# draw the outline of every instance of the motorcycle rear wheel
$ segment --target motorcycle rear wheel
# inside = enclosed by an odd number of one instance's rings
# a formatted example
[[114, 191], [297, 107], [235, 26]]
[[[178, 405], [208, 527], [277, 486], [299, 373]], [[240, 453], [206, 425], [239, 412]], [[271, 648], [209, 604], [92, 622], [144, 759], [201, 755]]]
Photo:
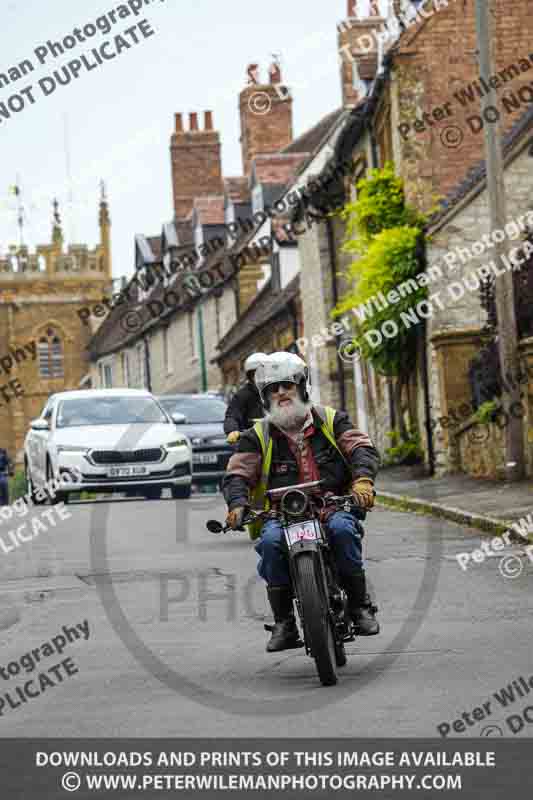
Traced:
[[315, 561], [312, 553], [303, 553], [296, 559], [297, 591], [301, 606], [306, 643], [315, 662], [321, 683], [326, 687], [337, 684], [336, 661], [336, 650], [333, 630], [323, 598], [323, 593], [317, 579], [315, 567]]

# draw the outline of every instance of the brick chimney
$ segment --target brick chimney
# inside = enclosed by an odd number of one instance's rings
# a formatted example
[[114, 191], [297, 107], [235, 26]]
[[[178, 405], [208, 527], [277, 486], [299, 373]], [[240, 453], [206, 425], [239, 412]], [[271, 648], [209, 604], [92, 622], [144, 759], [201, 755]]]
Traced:
[[199, 128], [198, 114], [194, 112], [189, 115], [189, 130], [184, 129], [183, 117], [181, 113], [175, 114], [175, 130], [171, 137], [170, 147], [174, 208], [176, 219], [185, 218], [192, 209], [194, 197], [223, 194], [223, 186], [221, 160], [221, 148], [219, 132], [214, 130], [212, 112], [206, 110], [204, 129]]
[[355, 106], [363, 97], [363, 93], [359, 85], [359, 80], [371, 80], [375, 75], [377, 69], [378, 53], [378, 41], [375, 34], [382, 29], [386, 21], [384, 17], [380, 16], [378, 0], [347, 0], [347, 19], [338, 25], [338, 45], [341, 67], [341, 77], [343, 104], [347, 108]]
[[247, 69], [248, 85], [240, 92], [239, 101], [241, 128], [241, 144], [244, 174], [249, 176], [251, 163], [255, 156], [276, 153], [291, 143], [293, 137], [292, 98], [287, 87], [282, 84], [282, 77], [279, 62], [275, 61], [269, 66], [269, 83], [262, 83], [258, 64], [250, 64]]

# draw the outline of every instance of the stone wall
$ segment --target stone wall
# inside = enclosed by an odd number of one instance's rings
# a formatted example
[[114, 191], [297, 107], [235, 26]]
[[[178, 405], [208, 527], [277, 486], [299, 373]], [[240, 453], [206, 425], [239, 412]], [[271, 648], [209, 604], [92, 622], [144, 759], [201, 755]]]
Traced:
[[[481, 306], [477, 282], [471, 274], [494, 259], [494, 250], [487, 245], [481, 255], [469, 257], [466, 251], [472, 252], [472, 246], [490, 231], [490, 212], [486, 188], [468, 198], [446, 217], [436, 230], [430, 230], [431, 238], [427, 249], [429, 269], [439, 267], [442, 277], [433, 280], [428, 288], [429, 295], [438, 295], [440, 303], [433, 301], [433, 315], [428, 321], [429, 343], [428, 358], [432, 368], [430, 374], [431, 413], [433, 419], [448, 415], [448, 411], [464, 402], [471, 403], [471, 392], [468, 377], [468, 367], [471, 360], [478, 352], [484, 341], [482, 330], [487, 316]], [[532, 161], [529, 150], [525, 148], [505, 170], [505, 182], [507, 198], [507, 220], [522, 219], [522, 224], [508, 228], [511, 236], [507, 241], [510, 246], [519, 246], [527, 216], [533, 209], [533, 190]], [[435, 428], [435, 443], [437, 470], [440, 474], [465, 468], [454, 439], [445, 431]], [[444, 264], [444, 255], [458, 248], [464, 249], [451, 268]], [[466, 283], [475, 290], [466, 289], [462, 297], [458, 288], [450, 290], [449, 285], [466, 288]]]

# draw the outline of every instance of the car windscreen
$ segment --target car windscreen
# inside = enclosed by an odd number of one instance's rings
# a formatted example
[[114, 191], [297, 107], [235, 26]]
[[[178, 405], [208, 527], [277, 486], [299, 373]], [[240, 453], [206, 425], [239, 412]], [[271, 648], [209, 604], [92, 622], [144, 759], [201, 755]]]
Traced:
[[117, 396], [118, 397], [108, 396], [104, 397], [84, 398], [74, 398], [65, 400], [59, 404], [56, 421], [56, 427], [61, 428], [79, 426], [89, 426], [127, 424], [158, 423], [168, 423], [169, 421], [155, 401], [149, 397]]
[[179, 397], [159, 398], [159, 402], [169, 414], [178, 413], [185, 415], [186, 419], [186, 423], [223, 423], [226, 411], [226, 404], [222, 401], [214, 397], [184, 396]]

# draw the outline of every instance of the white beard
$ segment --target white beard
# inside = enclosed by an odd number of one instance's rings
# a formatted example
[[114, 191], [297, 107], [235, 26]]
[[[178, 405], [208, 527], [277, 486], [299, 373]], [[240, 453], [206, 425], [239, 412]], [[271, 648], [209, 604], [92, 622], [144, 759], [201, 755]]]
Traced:
[[301, 429], [305, 423], [308, 413], [312, 406], [311, 402], [304, 403], [299, 396], [291, 399], [291, 405], [279, 406], [277, 401], [272, 397], [270, 410], [266, 414], [266, 418], [273, 424], [282, 429], [293, 431]]

